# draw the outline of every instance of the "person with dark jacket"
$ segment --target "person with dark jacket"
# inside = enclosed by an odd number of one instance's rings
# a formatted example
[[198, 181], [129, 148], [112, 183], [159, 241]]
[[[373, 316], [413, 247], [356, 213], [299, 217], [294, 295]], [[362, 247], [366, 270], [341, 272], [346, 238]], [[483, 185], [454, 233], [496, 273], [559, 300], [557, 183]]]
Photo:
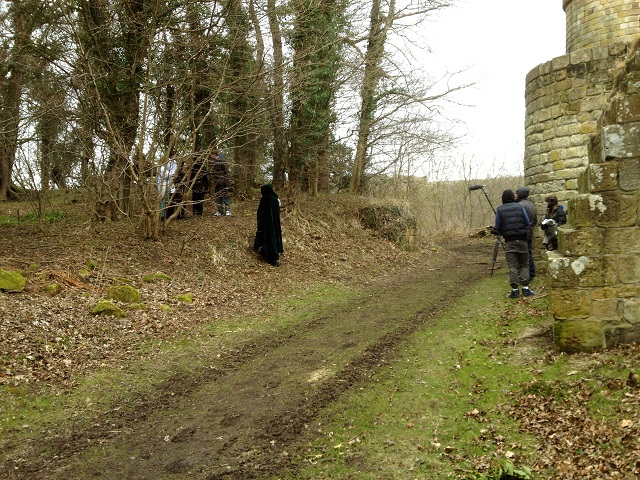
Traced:
[[217, 209], [215, 216], [223, 216], [221, 215], [231, 216], [231, 201], [228, 193], [232, 190], [231, 180], [228, 162], [224, 159], [222, 155], [218, 150], [214, 150], [212, 154], [213, 161], [212, 170], [214, 189], [214, 194], [216, 199]]
[[280, 201], [271, 184], [266, 184], [261, 187], [261, 197], [257, 212], [257, 229], [254, 241], [254, 250], [263, 256], [264, 259], [273, 266], [280, 266], [279, 257], [283, 250], [282, 236], [280, 218]]
[[520, 204], [515, 202], [515, 193], [511, 190], [505, 190], [502, 195], [502, 204], [496, 209], [495, 226], [495, 231], [504, 238], [504, 247], [509, 273], [509, 281], [512, 289], [507, 298], [519, 298], [519, 292], [518, 287], [521, 286], [523, 296], [531, 296], [536, 293], [529, 288], [529, 258], [527, 242], [528, 231], [531, 221], [524, 207]]
[[172, 216], [177, 209], [178, 211], [177, 219], [182, 220], [186, 219], [184, 207], [182, 203], [188, 187], [189, 168], [187, 162], [183, 161], [173, 178], [173, 183], [175, 190], [170, 207], [171, 209], [171, 213], [168, 218]]
[[197, 154], [191, 169], [190, 180], [192, 199], [192, 212], [194, 216], [203, 216], [204, 199], [209, 190], [210, 186], [206, 166], [199, 154]]
[[558, 226], [567, 223], [566, 213], [561, 205], [558, 204], [558, 200], [556, 195], [551, 195], [545, 198], [547, 206], [545, 217], [541, 225], [544, 235], [543, 243], [548, 251], [557, 250], [558, 246], [557, 231]]
[[527, 239], [529, 258], [529, 282], [532, 282], [536, 275], [536, 270], [532, 247], [533, 243], [533, 234], [534, 228], [537, 223], [537, 211], [535, 206], [528, 198], [531, 190], [525, 186], [517, 188], [515, 196], [517, 202], [524, 207], [531, 221], [527, 233]]

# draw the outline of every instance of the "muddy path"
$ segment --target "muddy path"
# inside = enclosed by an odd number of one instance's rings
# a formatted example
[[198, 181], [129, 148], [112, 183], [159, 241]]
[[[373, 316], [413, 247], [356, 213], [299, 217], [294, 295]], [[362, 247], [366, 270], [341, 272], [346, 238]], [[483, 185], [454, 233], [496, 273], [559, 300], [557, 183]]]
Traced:
[[426, 256], [417, 264], [401, 273], [375, 279], [350, 304], [319, 309], [320, 314], [279, 332], [267, 334], [217, 358], [216, 363], [196, 376], [177, 376], [157, 388], [154, 395], [147, 395], [102, 417], [91, 419], [91, 427], [49, 431], [28, 447], [28, 456], [7, 454], [0, 465], [0, 478], [19, 479], [229, 479], [272, 478], [284, 469], [295, 470], [296, 441], [323, 408], [336, 399], [363, 384], [393, 356], [400, 355], [403, 342], [418, 329], [427, 328], [430, 320], [449, 305], [476, 281], [488, 275], [487, 259], [491, 257], [491, 245], [472, 244], [439, 254]]

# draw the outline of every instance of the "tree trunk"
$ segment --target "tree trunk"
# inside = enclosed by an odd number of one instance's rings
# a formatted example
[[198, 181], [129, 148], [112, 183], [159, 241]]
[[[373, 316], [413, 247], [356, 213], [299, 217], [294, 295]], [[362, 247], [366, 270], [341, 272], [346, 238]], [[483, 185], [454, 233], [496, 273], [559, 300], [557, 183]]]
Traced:
[[231, 41], [229, 62], [230, 68], [229, 89], [231, 97], [230, 110], [232, 124], [237, 128], [234, 138], [234, 175], [236, 195], [249, 196], [253, 188], [255, 178], [257, 161], [256, 157], [260, 126], [259, 100], [262, 82], [257, 74], [258, 68], [249, 41], [250, 26], [248, 17], [242, 6], [240, 0], [230, 0], [228, 4], [228, 11], [226, 19], [230, 32], [229, 36]]
[[273, 69], [272, 78], [273, 88], [272, 97], [273, 111], [272, 118], [273, 140], [273, 185], [276, 190], [283, 190], [285, 183], [285, 173], [287, 169], [286, 160], [287, 153], [286, 148], [284, 105], [284, 75], [283, 46], [281, 30], [276, 8], [276, 0], [267, 0], [267, 13], [271, 34], [273, 53]]
[[14, 29], [14, 42], [3, 69], [7, 72], [2, 79], [0, 87], [0, 201], [6, 200], [12, 186], [12, 175], [17, 151], [19, 125], [21, 116], [20, 112], [21, 98], [25, 80], [27, 64], [27, 58], [26, 53], [30, 38], [32, 26], [28, 19], [28, 14], [24, 11], [22, 2], [14, 1], [10, 11]]
[[381, 0], [373, 0], [370, 15], [370, 25], [367, 48], [365, 55], [365, 65], [363, 81], [361, 89], [361, 106], [359, 116], [357, 145], [353, 163], [350, 189], [353, 194], [363, 194], [365, 187], [365, 174], [368, 161], [369, 139], [374, 122], [376, 107], [375, 95], [381, 75], [381, 66], [387, 34], [393, 20], [395, 5], [395, 0], [391, 0], [386, 17], [381, 11]]
[[318, 183], [318, 163], [322, 157], [331, 137], [332, 127], [335, 121], [334, 100], [338, 88], [337, 76], [342, 60], [342, 52], [340, 47], [344, 25], [343, 19], [345, 4], [334, 0], [323, 0], [310, 4], [304, 1], [293, 2], [295, 19], [293, 32], [291, 36], [294, 53], [290, 94], [292, 107], [289, 136], [290, 149], [288, 153], [289, 179], [291, 185], [295, 190], [316, 191]]

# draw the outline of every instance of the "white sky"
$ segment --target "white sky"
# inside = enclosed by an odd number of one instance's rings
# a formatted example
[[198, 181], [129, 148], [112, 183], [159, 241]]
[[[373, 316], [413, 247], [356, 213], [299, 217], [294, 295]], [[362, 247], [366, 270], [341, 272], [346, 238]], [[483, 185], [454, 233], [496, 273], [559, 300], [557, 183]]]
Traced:
[[528, 72], [540, 64], [565, 54], [565, 14], [562, 8], [562, 0], [457, 0], [456, 6], [440, 11], [433, 23], [426, 25], [425, 37], [434, 55], [425, 55], [426, 70], [433, 71], [434, 61], [449, 71], [467, 70], [464, 76], [465, 82], [477, 81], [476, 86], [458, 94], [456, 98], [461, 102], [475, 107], [448, 107], [448, 116], [458, 117], [465, 122], [466, 144], [451, 154], [457, 159], [461, 158], [474, 165], [474, 176], [522, 175], [524, 153], [525, 79]]

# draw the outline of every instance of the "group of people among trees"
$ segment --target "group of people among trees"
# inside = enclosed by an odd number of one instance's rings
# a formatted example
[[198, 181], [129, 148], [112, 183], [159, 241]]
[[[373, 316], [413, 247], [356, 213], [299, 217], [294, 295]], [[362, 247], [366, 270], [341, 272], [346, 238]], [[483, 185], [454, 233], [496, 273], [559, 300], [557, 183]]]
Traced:
[[160, 204], [161, 218], [166, 219], [172, 218], [177, 211], [177, 220], [186, 218], [184, 205], [187, 192], [190, 192], [192, 213], [194, 217], [203, 215], [205, 197], [211, 190], [212, 183], [217, 207], [216, 216], [231, 216], [231, 203], [229, 194], [233, 189], [228, 162], [223, 157], [221, 153], [216, 150], [211, 154], [211, 161], [207, 161], [201, 154], [196, 154], [191, 164], [183, 160], [178, 168], [176, 159], [169, 159], [167, 163], [163, 165], [157, 178], [161, 200]]
[[[184, 160], [178, 169], [176, 159], [170, 159], [161, 169], [157, 178], [158, 188], [161, 200], [160, 204], [161, 218], [166, 219], [172, 218], [177, 213], [176, 219], [186, 219], [184, 207], [185, 195], [190, 191], [193, 216], [203, 216], [205, 196], [212, 188], [216, 201], [216, 211], [214, 216], [231, 216], [231, 204], [230, 193], [234, 190], [228, 162], [217, 149], [212, 154], [211, 162], [206, 162], [202, 155], [196, 155], [191, 166]], [[268, 263], [274, 266], [280, 266], [280, 255], [283, 251], [282, 233], [280, 219], [281, 201], [270, 183], [261, 186], [261, 197], [257, 211], [257, 227], [253, 247]]]
[[[504, 249], [509, 272], [509, 282], [512, 290], [507, 294], [507, 298], [519, 298], [521, 287], [523, 297], [532, 296], [536, 294], [529, 286], [536, 275], [536, 270], [533, 255], [533, 241], [534, 227], [538, 224], [536, 206], [528, 199], [530, 191], [528, 187], [520, 187], [514, 192], [509, 189], [502, 192], [502, 204], [496, 209], [494, 232], [504, 238]], [[548, 251], [558, 249], [557, 230], [558, 226], [566, 223], [566, 213], [555, 195], [551, 195], [545, 198], [547, 206], [544, 219], [541, 223], [541, 227], [544, 232], [543, 243]]]

